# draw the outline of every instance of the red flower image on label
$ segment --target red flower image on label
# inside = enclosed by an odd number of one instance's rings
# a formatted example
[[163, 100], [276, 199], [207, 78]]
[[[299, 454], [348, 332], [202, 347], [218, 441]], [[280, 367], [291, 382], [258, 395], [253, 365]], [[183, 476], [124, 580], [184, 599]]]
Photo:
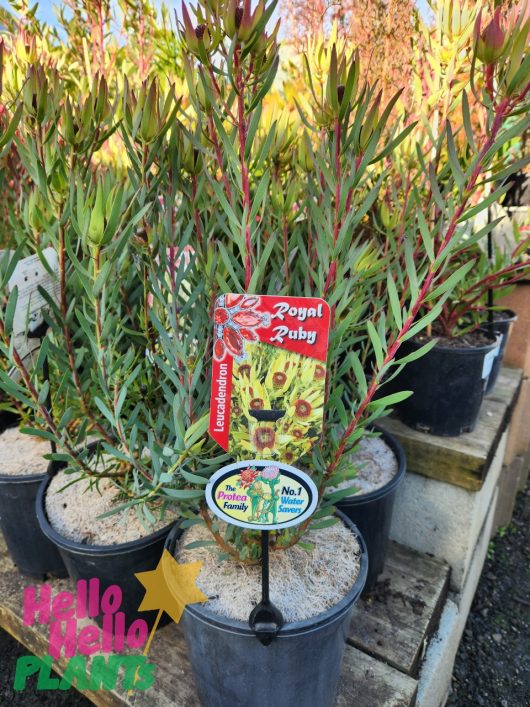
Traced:
[[214, 347], [214, 354], [215, 358], [220, 360], [224, 357], [225, 349], [224, 342], [220, 339], [219, 339], [215, 342]]
[[242, 337], [250, 341], [254, 341], [258, 340], [258, 336], [257, 335], [253, 330], [245, 328], [241, 328], [239, 332]]
[[244, 297], [243, 295], [229, 294], [225, 295], [225, 302], [227, 307], [234, 307], [240, 304]]
[[227, 294], [218, 298], [214, 316], [216, 340], [214, 344], [214, 358], [219, 361], [223, 360], [227, 353], [239, 359], [245, 359], [245, 341], [256, 341], [260, 338], [254, 330], [258, 327], [267, 327], [271, 321], [268, 314], [259, 312], [254, 309], [260, 305], [260, 298], [256, 296], [250, 296]]
[[216, 324], [225, 324], [229, 319], [229, 314], [227, 310], [224, 308], [220, 307], [215, 310], [214, 319]]
[[232, 316], [233, 321], [242, 326], [247, 327], [251, 327], [256, 326], [262, 322], [262, 316], [254, 314], [250, 312], [238, 312]]
[[231, 353], [235, 356], [240, 356], [243, 352], [243, 341], [240, 335], [235, 330], [228, 326], [226, 326], [223, 331], [223, 341], [226, 346]]
[[241, 472], [240, 473], [240, 478], [239, 485], [244, 489], [251, 485], [255, 480], [257, 476], [258, 472], [249, 467]]

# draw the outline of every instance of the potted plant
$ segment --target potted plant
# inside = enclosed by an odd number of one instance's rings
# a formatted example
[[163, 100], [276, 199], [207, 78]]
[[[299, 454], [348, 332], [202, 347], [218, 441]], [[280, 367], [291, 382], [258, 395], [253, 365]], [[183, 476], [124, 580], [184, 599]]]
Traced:
[[[326, 49], [320, 78], [306, 61], [307, 93], [281, 120], [267, 120], [267, 102], [278, 64], [277, 32], [266, 33], [275, 5], [204, 1], [192, 13], [183, 7], [181, 32], [186, 54], [187, 97], [179, 103], [153, 83], [123, 89], [120, 132], [131, 166], [121, 184], [77, 155], [81, 139], [90, 157], [94, 144], [93, 121], [79, 119], [102, 109], [107, 131], [115, 126], [98, 82], [86, 104], [62, 102], [49, 137], [59, 180], [49, 238], [59, 255], [60, 305], [50, 302], [50, 343], [57, 385], [67, 401], [87, 410], [73, 436], [67, 407], [55, 408], [51, 419], [42, 410], [43, 389], [37, 377], [21, 376], [33, 409], [61, 450], [51, 458], [79, 476], [73, 489], [88, 481], [94, 494], [109, 474], [124, 503], [112, 508], [116, 526], [121, 509], [161, 518], [164, 506], [177, 501], [181, 520], [168, 545], [179, 558], [201, 558], [209, 567], [208, 595], [223, 592], [231, 613], [250, 590], [237, 618], [215, 610], [215, 603], [187, 608], [183, 617], [195, 672], [205, 704], [252, 702], [271, 694], [270, 673], [289, 660], [291, 682], [282, 685], [282, 702], [308, 695], [307, 701], [328, 704], [334, 699], [345, 632], [366, 573], [366, 553], [357, 532], [334, 509], [352, 489], [329, 490], [354, 476], [353, 454], [366, 429], [408, 394], [375, 395], [400, 369], [432, 348], [433, 341], [403, 357], [400, 346], [432, 324], [466, 271], [466, 265], [447, 277], [448, 262], [463, 248], [459, 225], [488, 204], [470, 206], [470, 197], [487, 162], [483, 150], [470, 153], [468, 189], [457, 189], [458, 178], [435, 173], [435, 157], [420, 159], [414, 189], [394, 188], [385, 161], [413, 130], [389, 119], [398, 97], [384, 103], [376, 88], [363, 81], [357, 56], [341, 44]], [[317, 487], [319, 509], [301, 525], [276, 533], [262, 546], [254, 533], [223, 525], [211, 516], [203, 499], [210, 476], [230, 460], [208, 435], [212, 351], [221, 331], [224, 347], [241, 352], [241, 339], [212, 325], [217, 296], [244, 298], [245, 293], [322, 297], [331, 307], [331, 335], [327, 364], [311, 371], [326, 381], [322, 402], [304, 394], [300, 375], [300, 396], [289, 401], [290, 415], [309, 427], [316, 407], [325, 409], [324, 428], [319, 442], [292, 462], [306, 470]], [[260, 645], [244, 614], [257, 599], [249, 577], [257, 574], [263, 547], [271, 553], [271, 568], [289, 568], [297, 557], [303, 567], [314, 567], [298, 585], [298, 595], [282, 591], [278, 580], [272, 586], [274, 604], [284, 602], [287, 621], [269, 647]], [[367, 225], [368, 215], [386, 190], [391, 213], [403, 211], [401, 237], [381, 239]], [[112, 545], [99, 553], [77, 541], [74, 552], [92, 554], [90, 571], [108, 577]], [[37, 131], [31, 130], [19, 147], [29, 166], [47, 157]], [[274, 454], [275, 433], [258, 437], [263, 456]], [[446, 129], [439, 138], [438, 150], [451, 149], [451, 134]], [[437, 205], [433, 235], [422, 226]], [[506, 135], [502, 114], [495, 133], [498, 140]], [[450, 184], [451, 199], [438, 200], [438, 193]], [[46, 526], [43, 489], [38, 513]], [[86, 445], [88, 434], [96, 436], [96, 451]], [[50, 187], [35, 180], [47, 200]], [[320, 573], [318, 598], [311, 588]], [[223, 667], [237, 664], [237, 676]], [[339, 542], [342, 561], [335, 562]], [[325, 639], [330, 658], [321, 651]], [[3, 333], [7, 353], [9, 331]]]
[[[1, 316], [1, 350], [17, 376], [2, 376], [3, 393], [22, 402], [31, 410], [33, 433], [55, 445], [48, 477], [39, 476], [40, 490], [36, 500], [38, 522], [45, 537], [58, 549], [72, 579], [99, 578], [103, 587], [122, 582], [124, 612], [133, 618], [141, 600], [141, 589], [133, 573], [152, 568], [158, 559], [174, 516], [168, 511], [169, 495], [162, 499], [157, 494], [159, 467], [149, 456], [147, 438], [158, 434], [156, 414], [160, 383], [146, 356], [151, 333], [145, 323], [149, 296], [140, 271], [134, 266], [130, 244], [152, 204], [136, 202], [134, 185], [117, 182], [111, 169], [94, 170], [94, 156], [117, 127], [104, 78], [97, 78], [86, 95], [64, 97], [62, 77], [35, 64], [28, 72], [16, 147], [29, 178], [28, 199], [13, 237], [19, 240], [6, 268], [6, 278], [20, 262], [24, 246], [34, 248], [39, 260], [47, 250], [54, 253], [58, 269], [50, 292], [39, 291], [46, 305], [42, 348], [32, 369], [20, 354], [13, 326], [13, 313], [18, 301], [18, 289], [11, 289]], [[156, 140], [158, 152], [171, 121], [174, 102], [171, 90], [154, 132], [144, 127], [130, 138], [145, 148]], [[145, 102], [145, 85], [138, 99]], [[36, 520], [34, 511], [26, 514]]]
[[515, 252], [505, 255], [497, 248], [494, 261], [478, 246], [469, 246], [461, 255], [461, 262], [473, 263], [464, 279], [445, 304], [440, 315], [433, 324], [432, 332], [438, 339], [437, 345], [427, 356], [404, 371], [396, 384], [410, 387], [416, 394], [399, 406], [398, 413], [407, 424], [434, 434], [456, 435], [474, 429], [478, 417], [483, 396], [492, 390], [500, 369], [511, 326], [516, 319], [516, 313], [496, 306], [497, 299], [507, 292], [513, 284], [527, 277], [530, 266], [525, 255], [526, 241], [522, 241]]
[[[297, 115], [270, 123], [260, 122], [277, 65], [276, 32], [265, 33], [274, 6], [230, 3], [222, 6], [204, 2], [190, 10], [183, 6], [181, 30], [187, 53], [186, 69], [191, 105], [183, 123], [182, 198], [176, 198], [180, 220], [174, 242], [161, 244], [157, 257], [161, 274], [153, 278], [152, 320], [159, 336], [154, 358], [168, 382], [163, 391], [169, 408], [182, 411], [184, 428], [191, 425], [196, 449], [190, 454], [184, 439], [171, 441], [173, 454], [164, 459], [159, 446], [152, 447], [173, 483], [178, 481], [191, 492], [205, 487], [212, 473], [228, 460], [212, 445], [205, 431], [209, 404], [211, 355], [240, 354], [242, 342], [225, 336], [222, 318], [218, 323], [224, 343], [215, 349], [212, 319], [216, 295], [241, 298], [243, 293], [321, 296], [330, 301], [332, 326], [326, 375], [325, 420], [321, 443], [294, 462], [309, 471], [319, 490], [320, 510], [299, 527], [274, 534], [269, 545], [272, 567], [294, 547], [312, 553], [327, 528], [336, 527], [333, 506], [352, 490], [326, 491], [354, 475], [350, 458], [368, 426], [406, 396], [406, 392], [375, 398], [380, 386], [404, 366], [432, 349], [434, 341], [400, 358], [401, 345], [421, 332], [439, 316], [452, 290], [468, 270], [466, 265], [447, 275], [448, 262], [463, 248], [460, 225], [488, 204], [470, 205], [479, 177], [489, 165], [489, 149], [505, 136], [504, 114], [499, 115], [491, 144], [470, 153], [467, 168], [472, 178], [458, 189], [459, 176], [437, 175], [432, 162], [420, 161], [417, 185], [430, 183], [424, 200], [409, 192], [399, 247], [368, 236], [363, 221], [386, 183], [385, 159], [413, 128], [385, 130], [396, 97], [385, 107], [376, 91], [362, 81], [356, 56], [335, 46], [326, 51], [328, 66], [319, 85], [307, 59], [308, 98], [299, 100], [298, 116], [308, 134], [292, 137], [287, 126], [297, 124]], [[339, 650], [334, 651], [333, 667], [326, 662], [327, 690], [321, 683], [321, 651], [305, 641], [290, 644], [288, 638], [312, 631], [332, 615], [321, 612], [302, 625], [287, 622], [269, 648], [262, 647], [247, 624], [248, 599], [239, 602], [262, 551], [255, 534], [220, 524], [194, 496], [189, 504], [180, 502], [183, 520], [167, 544], [177, 558], [200, 559], [210, 567], [199, 582], [208, 595], [222, 594], [226, 601], [186, 608], [183, 620], [201, 700], [211, 705], [239, 701], [249, 704], [273, 693], [267, 668], [257, 673], [252, 666], [271, 666], [296, 658], [285, 655], [291, 645], [303, 670], [304, 691], [320, 704], [330, 704], [338, 677]], [[175, 267], [169, 280], [163, 276], [190, 243], [195, 251], [188, 268]], [[266, 455], [275, 454], [276, 430], [271, 428], [259, 449]], [[289, 593], [277, 588], [271, 598], [289, 616]], [[292, 695], [284, 684], [282, 702], [300, 696], [301, 684], [292, 680]], [[452, 134], [446, 129], [438, 141], [437, 150], [452, 149]], [[293, 410], [310, 415], [312, 402], [300, 396]], [[340, 633], [347, 620], [341, 599], [334, 627]], [[435, 205], [437, 209], [433, 234], [422, 226]], [[354, 382], [344, 404], [345, 381], [351, 372]], [[393, 211], [404, 194], [390, 190]], [[256, 381], [252, 400], [266, 403]], [[237, 662], [239, 679], [224, 668]], [[351, 605], [357, 593], [354, 583], [346, 598]], [[437, 196], [444, 187], [452, 197], [444, 201]], [[311, 588], [310, 575], [300, 586], [301, 591]], [[367, 378], [362, 362], [373, 361]]]
[[[4, 388], [0, 400], [0, 452], [2, 459], [2, 466], [0, 470], [0, 524], [9, 552], [19, 571], [30, 576], [41, 578], [47, 575], [65, 576], [65, 569], [58, 552], [40, 531], [33, 511], [37, 490], [45, 475], [48, 463], [45, 457], [51, 450], [49, 445], [39, 437], [32, 435], [32, 416], [27, 404], [27, 396], [23, 393], [11, 395]], [[5, 212], [2, 227], [2, 243], [0, 272], [2, 297], [1, 306], [7, 320], [12, 321], [17, 315], [13, 297], [10, 306], [7, 292], [20, 285], [20, 278], [15, 272], [16, 258], [12, 257], [13, 238], [4, 228], [9, 222], [9, 212], [15, 208], [17, 192], [15, 178], [20, 189], [20, 164], [12, 147], [12, 142], [21, 117], [21, 105], [12, 106], [4, 102], [5, 98], [2, 82], [4, 59], [4, 42], [0, 39], [0, 175], [0, 191]], [[27, 336], [19, 325], [19, 340], [26, 351], [28, 362], [34, 360], [39, 354], [39, 340]], [[4, 350], [0, 357], [0, 376], [5, 383], [17, 375]], [[42, 275], [42, 264], [37, 262], [35, 267]], [[20, 255], [28, 255], [28, 249], [20, 250]]]
[[[425, 336], [408, 344], [408, 350], [413, 351], [429, 340], [438, 339], [435, 348], [425, 357], [408, 368], [398, 383], [413, 389], [414, 395], [399, 406], [399, 415], [409, 425], [434, 434], [454, 436], [473, 429], [477, 420], [484, 391], [494, 362], [500, 363], [496, 327], [489, 324], [488, 310], [493, 311], [493, 294], [525, 276], [528, 268], [524, 254], [525, 240], [507, 255], [498, 252], [494, 258], [475, 245], [496, 226], [494, 221], [478, 228], [474, 235], [461, 233], [469, 244], [451, 259], [445, 278], [450, 283], [455, 270], [465, 273], [460, 285], [446, 302]], [[502, 182], [495, 191], [487, 195], [485, 202], [491, 204], [502, 196], [509, 187], [509, 176], [517, 167], [517, 163], [509, 164], [483, 179], [479, 176], [495, 167], [493, 149], [502, 145], [510, 136], [502, 137], [501, 126], [516, 119], [516, 131], [524, 132], [528, 123], [527, 80], [520, 59], [524, 54], [529, 25], [522, 15], [511, 15], [509, 29], [502, 27], [500, 11], [496, 11], [493, 18], [485, 28], [479, 15], [475, 30], [475, 48], [470, 90], [485, 107], [483, 134], [473, 129], [468, 108], [464, 113], [462, 134], [459, 141], [448, 120], [446, 128], [449, 145], [447, 153], [437, 150], [437, 169], [443, 183], [442, 189], [432, 195], [434, 215], [439, 214], [442, 200], [455, 198], [455, 194], [468, 199], [490, 181]], [[481, 206], [470, 206], [466, 214], [465, 207], [458, 207], [455, 228], [460, 228], [467, 215], [476, 216]], [[437, 241], [448, 226], [442, 220], [432, 231], [433, 221], [419, 224], [420, 228], [430, 230]], [[476, 166], [467, 168], [463, 151], [471, 149]], [[484, 81], [480, 95], [476, 83], [478, 65], [482, 66]], [[461, 95], [465, 106], [470, 106], [465, 89]]]

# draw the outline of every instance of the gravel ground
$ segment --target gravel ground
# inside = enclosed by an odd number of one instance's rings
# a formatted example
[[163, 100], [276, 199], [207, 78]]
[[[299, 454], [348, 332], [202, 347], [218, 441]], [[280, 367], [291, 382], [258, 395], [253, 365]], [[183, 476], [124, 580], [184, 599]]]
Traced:
[[530, 483], [525, 492], [519, 494], [513, 518], [510, 525], [500, 530], [490, 545], [488, 555], [456, 659], [453, 675], [452, 692], [446, 707], [527, 707], [530, 702]]

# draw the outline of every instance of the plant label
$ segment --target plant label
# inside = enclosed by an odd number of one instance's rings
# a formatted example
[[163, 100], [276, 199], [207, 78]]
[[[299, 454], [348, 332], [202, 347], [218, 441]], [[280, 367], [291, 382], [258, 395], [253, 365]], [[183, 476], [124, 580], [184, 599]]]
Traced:
[[327, 303], [320, 298], [288, 297], [226, 294], [217, 299], [214, 314], [214, 338], [209, 432], [218, 444], [236, 458], [260, 458], [292, 463], [308, 452], [321, 436], [324, 404], [330, 312]]
[[22, 259], [18, 262], [8, 283], [8, 289], [11, 293], [14, 288], [18, 287], [18, 294], [13, 322], [13, 333], [14, 347], [23, 359], [29, 358], [31, 353], [40, 347], [40, 338], [30, 336], [44, 323], [43, 310], [47, 307], [47, 303], [39, 290], [40, 287], [47, 292], [56, 302], [59, 298], [58, 272], [59, 268], [57, 254], [53, 248], [49, 247], [42, 251], [42, 256], [47, 262], [47, 268], [37, 254]]
[[495, 360], [499, 354], [500, 348], [500, 342], [496, 348], [487, 353], [484, 357], [483, 363], [482, 376], [483, 380], [487, 381], [492, 369]]
[[209, 507], [216, 516], [234, 525], [255, 530], [269, 530], [282, 529], [299, 524], [311, 516], [315, 509], [318, 501], [318, 491], [313, 481], [306, 473], [286, 464], [264, 460], [253, 460], [231, 464], [220, 469], [211, 477], [206, 488], [206, 500]]

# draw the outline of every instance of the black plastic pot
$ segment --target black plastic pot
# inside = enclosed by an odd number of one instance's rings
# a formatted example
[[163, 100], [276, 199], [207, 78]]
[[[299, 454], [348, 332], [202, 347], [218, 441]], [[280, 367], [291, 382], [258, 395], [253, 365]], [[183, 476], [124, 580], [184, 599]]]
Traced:
[[[396, 406], [396, 412], [402, 421], [410, 427], [439, 436], [458, 436], [463, 433], [473, 431], [477, 422], [486, 384], [498, 345], [498, 338], [490, 344], [477, 347], [455, 348], [438, 345], [421, 358], [406, 365], [396, 382], [396, 387], [400, 390], [412, 390], [414, 394]], [[420, 343], [410, 340], [402, 345], [400, 353], [404, 356], [420, 347]]]
[[4, 410], [0, 410], [0, 433], [9, 427], [16, 426], [19, 422], [19, 416], [15, 413], [8, 411]]
[[[48, 576], [63, 577], [67, 576], [66, 568], [58, 551], [40, 530], [35, 513], [35, 501], [39, 487], [46, 475], [45, 473], [15, 476], [0, 473], [0, 528], [4, 537], [10, 556], [22, 574], [35, 578], [42, 579]], [[18, 423], [17, 416], [11, 413], [2, 412], [0, 416], [0, 432]]]
[[393, 510], [396, 492], [405, 475], [407, 466], [405, 454], [401, 445], [392, 435], [385, 431], [377, 429], [385, 443], [390, 447], [396, 458], [398, 465], [398, 469], [393, 479], [381, 488], [362, 495], [346, 497], [337, 503], [336, 507], [343, 513], [358, 527], [366, 544], [369, 562], [368, 573], [364, 591], [368, 591], [374, 587], [378, 577], [383, 571], [386, 558]]
[[[362, 549], [361, 565], [358, 578], [349, 593], [335, 606], [311, 619], [285, 624], [269, 646], [262, 645], [246, 622], [231, 620], [213, 612], [202, 604], [187, 605], [181, 620], [187, 643], [189, 655], [201, 704], [205, 707], [250, 707], [308, 705], [312, 707], [331, 707], [334, 703], [344, 649], [354, 605], [361, 593], [366, 577], [368, 564], [365, 545], [357, 529], [343, 514], [338, 513], [343, 521], [357, 537]], [[167, 548], [172, 554], [181, 531], [177, 526], [168, 537]], [[330, 556], [330, 565], [335, 560]]]
[[[493, 331], [500, 339], [499, 349], [497, 355], [494, 360], [492, 366], [486, 386], [485, 393], [486, 394], [492, 391], [496, 382], [502, 365], [504, 354], [509, 338], [511, 328], [513, 324], [517, 319], [517, 314], [512, 310], [506, 309], [501, 312], [503, 319], [496, 318], [493, 324]], [[484, 328], [489, 329], [488, 324]]]
[[[58, 549], [71, 579], [76, 580], [97, 578], [100, 582], [100, 596], [110, 585], [118, 585], [122, 591], [122, 602], [119, 610], [124, 612], [127, 625], [136, 619], [143, 619], [151, 626], [156, 618], [157, 611], [137, 612], [145, 593], [145, 587], [133, 576], [137, 573], [155, 569], [163, 552], [165, 542], [173, 523], [147, 536], [131, 542], [113, 545], [89, 545], [70, 540], [60, 535], [49, 523], [45, 508], [45, 495], [51, 479], [51, 474], [40, 485], [36, 500], [36, 515], [42, 532]], [[169, 619], [165, 614], [160, 624], [169, 623]], [[103, 616], [96, 616], [95, 620], [100, 623]]]
[[46, 475], [42, 474], [18, 476], [0, 474], [0, 526], [9, 552], [20, 573], [40, 580], [47, 576], [66, 577], [67, 572], [60, 554], [55, 546], [41, 531], [35, 513], [35, 503], [38, 490]]

